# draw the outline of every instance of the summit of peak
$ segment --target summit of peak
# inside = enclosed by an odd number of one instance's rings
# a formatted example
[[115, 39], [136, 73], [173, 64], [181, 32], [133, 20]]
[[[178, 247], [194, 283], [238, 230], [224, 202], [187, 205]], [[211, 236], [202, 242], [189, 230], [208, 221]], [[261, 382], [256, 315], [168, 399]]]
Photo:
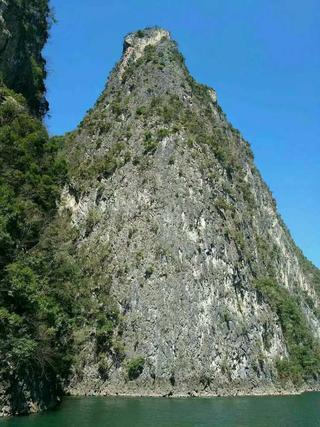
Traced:
[[170, 41], [171, 39], [170, 33], [168, 31], [158, 27], [153, 27], [151, 28], [147, 28], [133, 32], [129, 33], [124, 39], [123, 50], [123, 55], [121, 63], [119, 70], [119, 77], [122, 78], [124, 72], [131, 61], [135, 62], [142, 56], [146, 47], [150, 46], [154, 46], [158, 44], [164, 40]]
[[142, 46], [145, 47], [146, 45], [158, 43], [161, 39], [165, 38], [169, 40], [171, 39], [169, 31], [166, 30], [159, 27], [150, 27], [152, 28], [147, 28], [133, 32], [129, 33], [124, 40], [124, 52], [129, 48], [138, 48]]

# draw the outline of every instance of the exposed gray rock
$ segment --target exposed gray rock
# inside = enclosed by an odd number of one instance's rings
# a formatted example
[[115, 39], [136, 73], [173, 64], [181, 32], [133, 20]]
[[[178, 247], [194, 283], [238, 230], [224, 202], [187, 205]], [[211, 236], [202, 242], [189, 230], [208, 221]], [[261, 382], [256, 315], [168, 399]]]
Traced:
[[[278, 214], [271, 194], [255, 167], [249, 145], [227, 120], [217, 102], [215, 91], [197, 83], [191, 78], [177, 49], [168, 32], [157, 28], [131, 34], [125, 38], [123, 57], [112, 73], [107, 86], [94, 108], [87, 116], [69, 142], [68, 153], [72, 181], [61, 197], [60, 216], [71, 214], [71, 224], [79, 233], [77, 246], [84, 263], [95, 263], [99, 276], [92, 297], [105, 293], [110, 294], [122, 316], [122, 327], [114, 333], [124, 346], [125, 360], [119, 360], [105, 353], [106, 376], [101, 375], [101, 354], [97, 358], [94, 326], [84, 331], [77, 360], [67, 390], [73, 394], [149, 394], [172, 395], [277, 393], [318, 387], [315, 379], [294, 386], [290, 379], [281, 380], [276, 364], [290, 357], [279, 312], [257, 289], [255, 283], [260, 278], [269, 276], [293, 298], [298, 297], [299, 305], [314, 336], [319, 338], [319, 290], [315, 283], [316, 270], [303, 258]], [[129, 365], [140, 357], [145, 361], [135, 379], [128, 379]]]

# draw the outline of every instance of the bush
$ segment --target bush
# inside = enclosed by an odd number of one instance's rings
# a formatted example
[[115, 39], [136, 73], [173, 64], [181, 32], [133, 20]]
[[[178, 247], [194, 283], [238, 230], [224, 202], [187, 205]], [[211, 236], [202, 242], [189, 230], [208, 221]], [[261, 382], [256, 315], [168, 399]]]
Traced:
[[143, 144], [144, 146], [144, 154], [154, 154], [158, 146], [158, 141], [152, 139], [152, 136], [150, 132], [149, 132], [145, 134], [145, 139]]
[[168, 129], [163, 128], [158, 130], [156, 135], [157, 141], [161, 141], [162, 140], [170, 135], [170, 133]]
[[129, 362], [128, 363], [127, 368], [127, 372], [129, 380], [134, 380], [138, 378], [142, 373], [144, 368], [145, 362], [144, 358], [142, 357], [138, 357], [134, 359], [133, 359]]
[[150, 266], [145, 270], [145, 274], [144, 275], [146, 279], [150, 278], [152, 275], [154, 271], [154, 268], [151, 266]]
[[256, 287], [263, 297], [277, 314], [279, 318], [289, 355], [289, 360], [278, 361], [277, 366], [280, 378], [287, 379], [289, 378], [296, 383], [306, 379], [319, 376], [320, 372], [320, 363], [319, 356], [320, 348], [319, 344], [313, 336], [307, 323], [305, 317], [299, 304], [295, 297], [290, 294], [288, 290], [278, 285], [275, 281], [270, 278], [262, 278], [255, 283]]
[[138, 107], [136, 111], [136, 113], [138, 116], [142, 116], [147, 114], [148, 110], [146, 106], [140, 106], [142, 107]]
[[150, 62], [152, 60], [157, 62], [158, 58], [155, 54], [156, 50], [155, 46], [153, 45], [147, 45], [144, 50], [144, 54], [143, 58], [146, 62]]
[[41, 228], [44, 224], [47, 216], [52, 216], [56, 208], [56, 201], [59, 196], [61, 186], [66, 180], [66, 163], [60, 154], [63, 143], [63, 138], [55, 138], [49, 139], [48, 135], [41, 122], [30, 116], [23, 105], [18, 102], [20, 97], [13, 96], [11, 91], [1, 86], [0, 107], [0, 205], [1, 210], [0, 221], [0, 266], [13, 259], [16, 254], [18, 248], [24, 250], [28, 249], [36, 244]]
[[96, 332], [97, 353], [103, 352], [105, 352], [109, 351], [112, 345], [112, 340], [115, 323], [110, 320], [106, 320], [105, 323], [98, 325]]
[[219, 196], [215, 199], [215, 205], [219, 210], [228, 211], [228, 210], [233, 211], [235, 210], [234, 206], [229, 203], [228, 202], [225, 197]]
[[119, 101], [113, 101], [111, 105], [111, 109], [113, 113], [117, 117], [122, 113], [122, 109], [121, 105]]

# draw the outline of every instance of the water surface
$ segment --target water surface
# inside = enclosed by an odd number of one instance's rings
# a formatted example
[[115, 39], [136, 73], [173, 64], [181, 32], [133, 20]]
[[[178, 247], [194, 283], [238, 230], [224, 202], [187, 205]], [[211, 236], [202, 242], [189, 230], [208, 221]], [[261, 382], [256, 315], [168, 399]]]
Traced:
[[320, 393], [309, 393], [297, 396], [232, 397], [224, 398], [190, 398], [186, 399], [101, 397], [74, 398], [65, 398], [59, 409], [42, 414], [4, 419], [0, 421], [0, 427], [128, 427], [232, 427], [311, 427], [320, 426]]

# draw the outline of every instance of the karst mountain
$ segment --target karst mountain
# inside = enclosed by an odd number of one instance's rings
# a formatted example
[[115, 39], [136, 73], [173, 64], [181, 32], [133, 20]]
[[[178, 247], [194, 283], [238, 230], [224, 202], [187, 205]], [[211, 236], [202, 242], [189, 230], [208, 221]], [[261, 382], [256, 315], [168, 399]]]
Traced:
[[[122, 57], [111, 73], [104, 91], [76, 130], [62, 138], [46, 138], [38, 172], [40, 177], [28, 184], [23, 197], [32, 197], [33, 186], [49, 184], [33, 200], [42, 221], [33, 243], [27, 245], [3, 266], [1, 304], [0, 319], [5, 346], [0, 347], [1, 357], [10, 358], [10, 365], [2, 360], [0, 395], [3, 414], [35, 411], [51, 406], [62, 394], [85, 395], [109, 394], [177, 396], [253, 394], [277, 393], [319, 389], [320, 368], [319, 349], [320, 274], [297, 247], [277, 211], [276, 202], [256, 167], [250, 145], [230, 123], [219, 105], [215, 90], [196, 82], [190, 74], [175, 42], [168, 31], [155, 26], [125, 36]], [[27, 107], [4, 86], [1, 94], [2, 126], [18, 126], [14, 118], [27, 115], [41, 125], [32, 110], [36, 104]], [[55, 204], [45, 207], [46, 198], [53, 187]], [[23, 147], [34, 143], [31, 137]], [[9, 328], [12, 340], [7, 339]]]

